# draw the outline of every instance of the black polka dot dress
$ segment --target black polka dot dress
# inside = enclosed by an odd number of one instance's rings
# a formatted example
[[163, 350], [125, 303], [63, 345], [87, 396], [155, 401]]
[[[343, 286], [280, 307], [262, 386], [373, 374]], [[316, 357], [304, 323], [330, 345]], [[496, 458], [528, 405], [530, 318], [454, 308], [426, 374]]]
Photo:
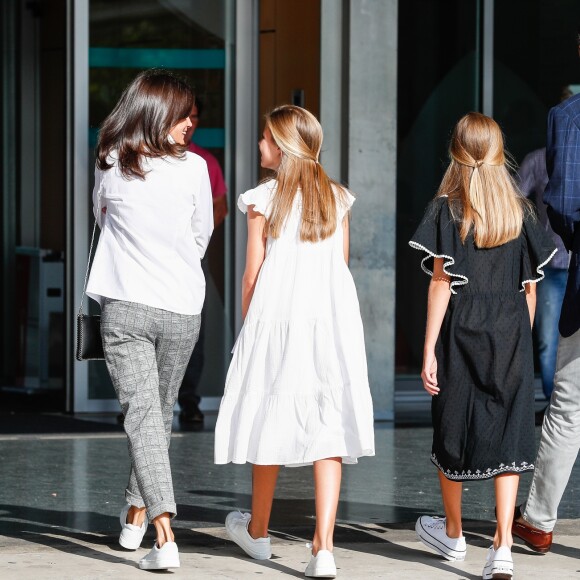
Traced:
[[445, 271], [452, 279], [451, 288], [452, 294], [436, 346], [438, 367], [437, 376], [440, 393], [432, 398], [432, 416], [434, 431], [431, 460], [448, 479], [460, 481], [490, 478], [503, 473], [518, 473], [534, 469], [535, 454], [534, 431], [534, 371], [531, 327], [524, 289], [525, 282], [539, 282], [543, 277], [542, 268], [556, 253], [554, 244], [533, 215], [526, 216], [520, 237], [493, 249], [477, 249], [471, 235], [462, 243], [459, 234], [459, 227], [452, 217], [446, 197], [438, 197], [430, 204], [421, 224], [409, 243], [413, 248], [426, 252], [420, 266], [431, 276], [434, 257], [444, 258]]

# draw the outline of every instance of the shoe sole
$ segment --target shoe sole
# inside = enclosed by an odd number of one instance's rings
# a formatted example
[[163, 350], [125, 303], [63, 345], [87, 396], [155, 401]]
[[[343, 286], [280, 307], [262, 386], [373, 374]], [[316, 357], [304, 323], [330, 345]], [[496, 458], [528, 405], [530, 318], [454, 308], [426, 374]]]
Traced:
[[325, 570], [318, 572], [310, 574], [305, 574], [306, 577], [315, 578], [336, 578], [336, 570], [335, 570], [327, 569], [329, 570]]
[[513, 561], [505, 561], [499, 560], [497, 564], [493, 562], [490, 565], [488, 569], [487, 564], [485, 568], [484, 568], [482, 576], [483, 580], [512, 580], [514, 568]]
[[464, 561], [466, 556], [464, 551], [463, 553], [452, 550], [453, 552], [457, 552], [457, 556], [445, 552], [436, 542], [440, 541], [434, 538], [425, 530], [421, 527], [420, 518], [416, 523], [415, 528], [418, 538], [425, 546], [435, 551], [447, 560], [450, 561]]
[[143, 570], [163, 570], [176, 568], [180, 568], [180, 560], [174, 561], [166, 562], [153, 561], [139, 562], [139, 568]]
[[511, 572], [505, 571], [506, 572], [501, 571], [497, 571], [490, 573], [484, 572], [482, 576], [483, 580], [512, 580], [513, 576], [513, 569]]
[[491, 577], [494, 580], [511, 580], [513, 576], [513, 565], [509, 566], [502, 566], [501, 564], [498, 566], [493, 566], [491, 572], [492, 572]]
[[[528, 542], [519, 536], [517, 536], [518, 538], [522, 540], [527, 547], [534, 552], [541, 554], [547, 554], [550, 550], [552, 548], [539, 548]], [[516, 536], [516, 533], [512, 535]]]
[[271, 558], [271, 551], [269, 555], [265, 556], [257, 552], [256, 552], [240, 543], [230, 528], [230, 523], [226, 517], [225, 527], [228, 538], [237, 545], [248, 555], [252, 558], [258, 560], [267, 560]]

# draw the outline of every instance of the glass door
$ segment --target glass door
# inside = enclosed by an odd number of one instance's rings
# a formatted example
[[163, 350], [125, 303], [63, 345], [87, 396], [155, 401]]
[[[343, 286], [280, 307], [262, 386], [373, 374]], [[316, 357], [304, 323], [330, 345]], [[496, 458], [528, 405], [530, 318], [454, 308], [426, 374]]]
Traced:
[[[177, 0], [126, 0], [120, 4], [104, 0], [88, 0], [85, 5], [89, 44], [85, 49], [86, 85], [75, 90], [85, 92], [86, 124], [84, 129], [87, 171], [83, 191], [81, 175], [75, 192], [76, 214], [80, 219], [78, 256], [85, 254], [93, 224], [91, 197], [93, 182], [94, 152], [100, 124], [112, 109], [126, 86], [140, 70], [152, 68], [168, 69], [188, 79], [201, 103], [199, 124], [193, 137], [195, 144], [210, 152], [217, 160], [225, 175], [230, 212], [235, 208], [233, 201], [233, 166], [230, 142], [233, 135], [233, 105], [231, 85], [233, 77], [235, 4], [230, 0], [197, 0], [185, 3]], [[215, 229], [208, 251], [208, 263], [206, 309], [205, 358], [199, 393], [211, 406], [216, 406], [222, 393], [233, 335], [232, 252], [233, 220], [229, 217]], [[118, 407], [104, 361], [75, 363], [75, 411], [113, 411]], [[75, 262], [77, 286], [81, 261], [79, 257]], [[91, 312], [98, 312], [98, 305], [91, 303]], [[80, 137], [84, 128], [77, 127]], [[74, 25], [82, 29], [82, 21]]]
[[66, 111], [67, 15], [65, 2], [54, 2], [46, 12], [36, 3], [8, 0], [0, 4], [0, 42], [2, 46], [0, 65], [2, 84], [0, 91], [0, 176], [2, 196], [0, 203], [0, 265], [2, 284], [0, 295], [2, 338], [0, 342], [0, 408], [13, 409], [62, 411], [65, 407], [65, 366], [66, 356], [65, 291], [66, 201]]
[[405, 389], [405, 378], [414, 383], [409, 387], [416, 390], [421, 369], [426, 310], [426, 294], [428, 279], [419, 267], [420, 257], [407, 243], [417, 226], [430, 199], [434, 196], [446, 166], [448, 141], [455, 123], [465, 113], [482, 108], [482, 2], [475, 0], [410, 0], [399, 4], [398, 131], [397, 205], [397, 279], [396, 302], [396, 356], [397, 390]]

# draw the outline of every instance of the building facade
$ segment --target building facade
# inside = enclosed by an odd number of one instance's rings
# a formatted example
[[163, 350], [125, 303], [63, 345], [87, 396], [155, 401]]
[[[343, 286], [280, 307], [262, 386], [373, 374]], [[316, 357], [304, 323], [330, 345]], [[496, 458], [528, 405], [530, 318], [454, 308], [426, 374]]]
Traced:
[[558, 101], [565, 85], [576, 91], [580, 78], [575, 39], [580, 9], [574, 0], [546, 3], [539, 0], [253, 0], [47, 0], [4, 0], [0, 7], [2, 54], [1, 131], [2, 340], [0, 393], [52, 394], [57, 409], [79, 412], [114, 411], [118, 408], [103, 362], [77, 362], [74, 358], [75, 326], [83, 285], [92, 224], [91, 197], [95, 145], [99, 126], [131, 78], [142, 68], [162, 67], [179, 72], [191, 82], [205, 107], [194, 140], [214, 153], [222, 165], [227, 182], [230, 214], [211, 240], [207, 304], [206, 362], [201, 388], [205, 408], [216, 408], [222, 391], [231, 347], [241, 323], [239, 291], [245, 256], [245, 219], [236, 209], [236, 196], [260, 180], [257, 143], [264, 113], [275, 105], [290, 102], [308, 107], [321, 119], [325, 134], [322, 161], [332, 177], [348, 185], [358, 198], [352, 215], [351, 268], [356, 281], [365, 329], [370, 379], [377, 419], [393, 420], [396, 397], [418, 396], [428, 281], [407, 242], [445, 170], [447, 141], [454, 123], [467, 111], [478, 110], [495, 117], [504, 129], [508, 147], [517, 161], [544, 144], [547, 111]]

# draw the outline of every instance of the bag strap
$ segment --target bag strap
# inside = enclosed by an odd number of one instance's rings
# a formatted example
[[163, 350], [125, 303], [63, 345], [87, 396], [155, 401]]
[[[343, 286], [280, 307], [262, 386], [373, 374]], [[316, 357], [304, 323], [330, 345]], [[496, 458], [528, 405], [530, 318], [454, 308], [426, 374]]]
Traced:
[[[81, 297], [80, 308], [79, 306], [78, 316], [83, 315], [83, 303], [86, 291], [90, 269], [91, 257], [93, 248], [96, 229], [97, 223], [97, 218], [95, 218], [90, 245], [88, 256], [87, 265], [84, 281], [83, 289]], [[100, 215], [101, 207], [101, 196], [103, 187], [102, 180], [101, 182], [98, 193], [97, 216]]]

